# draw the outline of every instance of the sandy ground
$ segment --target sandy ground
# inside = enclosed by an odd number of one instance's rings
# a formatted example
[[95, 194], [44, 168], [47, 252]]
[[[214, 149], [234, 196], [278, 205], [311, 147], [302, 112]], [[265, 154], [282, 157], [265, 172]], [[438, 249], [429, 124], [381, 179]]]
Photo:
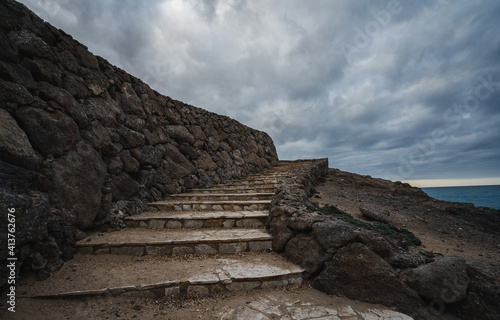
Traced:
[[[279, 289], [226, 293], [205, 298], [185, 299], [173, 299], [163, 298], [159, 299], [120, 297], [76, 299], [53, 299], [49, 300], [31, 299], [18, 299], [17, 312], [13, 314], [0, 311], [0, 319], [46, 320], [61, 319], [73, 320], [88, 319], [162, 319], [181, 320], [204, 319], [243, 319], [248, 320], [263, 319], [255, 311], [261, 311], [267, 313], [267, 319], [292, 319], [291, 315], [295, 312], [309, 308], [319, 309], [324, 308], [339, 310], [355, 310], [356, 316], [347, 316], [340, 319], [358, 320], [364, 319], [361, 314], [370, 313], [374, 310], [388, 310], [385, 306], [365, 303], [340, 297], [330, 296], [311, 288], [309, 283], [305, 283], [299, 287], [287, 287]], [[255, 313], [254, 317], [246, 309], [246, 305]], [[294, 319], [305, 319], [299, 316]], [[376, 317], [371, 319], [384, 319]]]
[[232, 278], [259, 277], [264, 271], [266, 275], [296, 273], [302, 270], [279, 254], [263, 252], [250, 252], [230, 255], [224, 254], [195, 256], [195, 255], [161, 257], [148, 255], [139, 257], [111, 254], [89, 255], [77, 254], [74, 259], [67, 263], [57, 272], [53, 274], [47, 280], [40, 282], [30, 277], [21, 281], [18, 288], [21, 293], [26, 292], [26, 296], [56, 295], [62, 292], [68, 292], [132, 286], [143, 284], [148, 285], [183, 280], [217, 279], [219, 274], [227, 275]]

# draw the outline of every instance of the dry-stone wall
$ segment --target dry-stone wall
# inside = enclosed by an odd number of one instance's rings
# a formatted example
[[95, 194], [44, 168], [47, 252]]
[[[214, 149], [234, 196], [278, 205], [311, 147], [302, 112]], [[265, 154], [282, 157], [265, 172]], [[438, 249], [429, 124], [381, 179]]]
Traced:
[[[89, 52], [86, 47], [42, 20], [24, 6], [12, 0], [1, 0], [0, 5], [0, 216], [2, 244], [6, 236], [6, 213], [9, 208], [16, 209], [16, 254], [26, 267], [38, 270], [41, 278], [73, 256], [72, 244], [84, 235], [83, 230], [96, 226], [125, 215], [133, 215], [144, 211], [147, 202], [161, 199], [167, 194], [181, 192], [188, 188], [204, 187], [224, 182], [275, 165], [278, 160], [272, 140], [266, 133], [251, 129], [231, 119], [183, 103], [157, 93], [141, 81]], [[7, 257], [6, 245], [0, 248], [0, 261]]]

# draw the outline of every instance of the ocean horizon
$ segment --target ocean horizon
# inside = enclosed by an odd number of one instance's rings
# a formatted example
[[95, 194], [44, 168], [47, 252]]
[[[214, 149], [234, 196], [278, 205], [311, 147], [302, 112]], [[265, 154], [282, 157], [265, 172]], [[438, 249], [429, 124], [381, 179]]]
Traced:
[[500, 210], [500, 185], [487, 185], [483, 186], [464, 186], [442, 187], [429, 187], [421, 188], [425, 193], [434, 198], [440, 200], [453, 202], [472, 203], [477, 207], [486, 207]]

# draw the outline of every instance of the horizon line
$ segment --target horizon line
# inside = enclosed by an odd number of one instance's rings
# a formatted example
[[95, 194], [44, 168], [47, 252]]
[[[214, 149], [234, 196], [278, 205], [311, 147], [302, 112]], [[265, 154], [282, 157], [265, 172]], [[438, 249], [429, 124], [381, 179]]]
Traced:
[[407, 183], [415, 187], [421, 188], [442, 187], [450, 187], [473, 186], [483, 186], [500, 185], [500, 177], [495, 177], [491, 178], [480, 178], [458, 179], [420, 179], [401, 181]]

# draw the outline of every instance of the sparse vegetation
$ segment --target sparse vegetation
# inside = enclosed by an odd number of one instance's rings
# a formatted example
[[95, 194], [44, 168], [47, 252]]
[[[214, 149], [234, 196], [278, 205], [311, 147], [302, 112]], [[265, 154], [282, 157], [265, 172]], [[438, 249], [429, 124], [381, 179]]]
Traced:
[[313, 198], [318, 198], [318, 199], [322, 197], [319, 194], [319, 190], [318, 192], [315, 188], [311, 188], [310, 191], [311, 196], [315, 197]]
[[337, 207], [330, 205], [326, 205], [322, 207], [317, 206], [318, 208], [323, 214], [332, 216], [346, 222], [356, 226], [362, 228], [375, 231], [385, 236], [387, 236], [397, 241], [400, 245], [404, 247], [413, 246], [417, 246], [421, 245], [421, 241], [410, 231], [404, 228], [399, 228], [393, 225], [379, 222], [376, 222], [373, 224], [359, 220], [355, 218], [351, 215], [344, 211], [337, 208]]

